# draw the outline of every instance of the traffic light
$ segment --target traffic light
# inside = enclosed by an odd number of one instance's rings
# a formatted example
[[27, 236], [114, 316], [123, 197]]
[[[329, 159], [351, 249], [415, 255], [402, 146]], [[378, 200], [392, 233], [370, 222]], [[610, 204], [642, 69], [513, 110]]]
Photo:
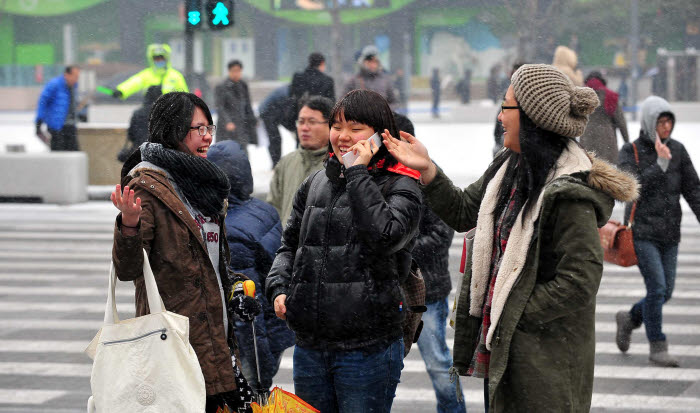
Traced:
[[234, 18], [234, 5], [233, 0], [207, 0], [205, 7], [208, 25], [213, 30], [225, 29], [233, 26]]
[[185, 0], [185, 21], [186, 29], [189, 30], [199, 29], [203, 26], [201, 12], [202, 4], [201, 0]]

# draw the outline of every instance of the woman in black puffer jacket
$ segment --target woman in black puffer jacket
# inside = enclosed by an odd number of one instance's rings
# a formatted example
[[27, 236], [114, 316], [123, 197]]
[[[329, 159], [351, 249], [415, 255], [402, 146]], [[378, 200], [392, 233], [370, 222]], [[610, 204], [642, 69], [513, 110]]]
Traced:
[[[310, 176], [300, 187], [295, 197], [293, 210], [283, 234], [282, 245], [279, 249], [266, 283], [266, 292], [279, 317], [286, 320], [298, 337], [294, 357], [294, 381], [296, 394], [324, 413], [366, 411], [389, 412], [403, 365], [403, 342], [402, 338], [403, 300], [399, 280], [408, 276], [413, 248], [421, 216], [422, 196], [417, 184], [418, 173], [397, 163], [382, 144], [379, 148], [368, 140], [372, 135], [385, 130], [396, 131], [395, 121], [388, 103], [380, 94], [366, 90], [356, 90], [348, 93], [335, 107], [330, 117], [330, 156], [325, 169]], [[351, 152], [359, 156], [351, 165], [342, 165], [342, 156]]]

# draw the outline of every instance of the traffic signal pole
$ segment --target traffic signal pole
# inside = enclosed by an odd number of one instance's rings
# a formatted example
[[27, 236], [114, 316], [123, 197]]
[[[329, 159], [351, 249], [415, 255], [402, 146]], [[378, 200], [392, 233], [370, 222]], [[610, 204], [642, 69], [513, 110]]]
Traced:
[[187, 27], [185, 28], [184, 39], [185, 65], [185, 76], [188, 83], [190, 82], [193, 72], [194, 58], [193, 54], [194, 38], [194, 32], [191, 28]]

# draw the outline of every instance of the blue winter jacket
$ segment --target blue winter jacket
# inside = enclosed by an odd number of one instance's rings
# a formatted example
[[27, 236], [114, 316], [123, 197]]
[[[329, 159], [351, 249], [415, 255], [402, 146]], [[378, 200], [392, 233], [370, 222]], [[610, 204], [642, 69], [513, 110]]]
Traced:
[[[223, 141], [210, 147], [207, 158], [221, 168], [228, 175], [231, 186], [227, 216], [225, 222], [231, 257], [230, 266], [234, 271], [242, 273], [256, 283], [256, 296], [263, 306], [263, 311], [255, 320], [261, 371], [264, 376], [265, 367], [271, 360], [272, 354], [280, 353], [285, 349], [294, 345], [294, 333], [287, 327], [286, 323], [275, 316], [274, 310], [264, 293], [265, 278], [269, 271], [276, 252], [281, 243], [281, 223], [276, 209], [263, 201], [251, 197], [253, 190], [253, 179], [248, 158], [245, 151], [234, 141]], [[239, 342], [241, 357], [254, 355], [251, 327], [249, 323], [236, 322], [236, 336]]]
[[[37, 111], [36, 122], [41, 121], [47, 124], [48, 128], [56, 130], [62, 129], [69, 111], [70, 103], [70, 93], [69, 88], [63, 76], [63, 74], [50, 80], [45, 86], [39, 98]], [[77, 84], [73, 88], [73, 97], [77, 96]]]

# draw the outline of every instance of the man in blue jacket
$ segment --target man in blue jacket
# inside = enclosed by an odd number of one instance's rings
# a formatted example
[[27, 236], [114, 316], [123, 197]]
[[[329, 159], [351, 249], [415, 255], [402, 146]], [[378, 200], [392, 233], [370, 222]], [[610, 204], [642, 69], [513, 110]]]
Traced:
[[77, 86], [80, 70], [77, 66], [70, 65], [65, 68], [63, 75], [51, 79], [44, 88], [39, 98], [36, 119], [36, 134], [44, 140], [41, 125], [45, 123], [51, 136], [50, 147], [52, 151], [78, 151], [77, 132]]

